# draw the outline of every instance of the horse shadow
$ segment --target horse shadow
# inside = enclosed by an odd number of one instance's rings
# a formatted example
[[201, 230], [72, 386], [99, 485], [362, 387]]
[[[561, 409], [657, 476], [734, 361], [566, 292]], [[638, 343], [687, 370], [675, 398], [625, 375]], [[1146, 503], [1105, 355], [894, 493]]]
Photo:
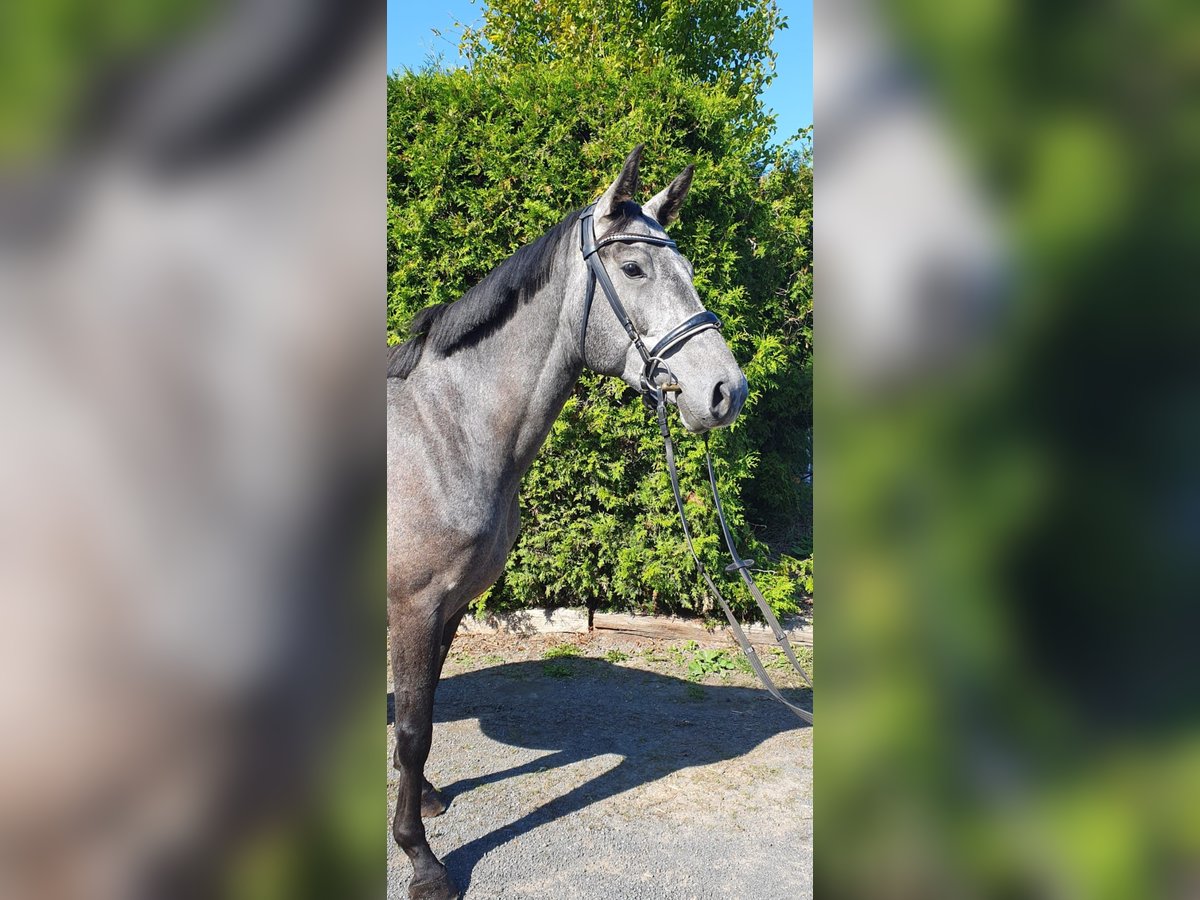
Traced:
[[[462, 891], [468, 889], [473, 868], [485, 855], [514, 838], [601, 801], [683, 770], [739, 758], [770, 738], [785, 731], [809, 727], [759, 688], [704, 684], [594, 659], [573, 659], [509, 663], [448, 676], [439, 685], [435, 708], [435, 723], [477, 718], [484, 734], [495, 741], [517, 747], [551, 752], [527, 763], [438, 786], [453, 808], [456, 797], [469, 804], [469, 792], [481, 786], [610, 754], [620, 756], [620, 763], [516, 820], [453, 850], [442, 860]], [[808, 689], [782, 689], [788, 700], [811, 710], [812, 694]], [[389, 694], [389, 723], [393, 711]]]

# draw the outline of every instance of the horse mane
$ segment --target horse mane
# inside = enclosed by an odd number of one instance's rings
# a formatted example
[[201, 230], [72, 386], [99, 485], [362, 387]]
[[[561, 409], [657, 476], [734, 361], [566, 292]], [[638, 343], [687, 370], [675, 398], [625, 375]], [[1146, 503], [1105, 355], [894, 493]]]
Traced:
[[581, 210], [576, 210], [530, 244], [523, 246], [487, 274], [456, 301], [437, 304], [420, 310], [410, 325], [408, 342], [388, 347], [387, 377], [405, 379], [415, 368], [427, 350], [441, 356], [447, 356], [459, 349], [473, 345], [494, 332], [512, 316], [520, 302], [529, 298], [544, 286], [552, 275], [555, 252], [559, 242], [576, 225]]

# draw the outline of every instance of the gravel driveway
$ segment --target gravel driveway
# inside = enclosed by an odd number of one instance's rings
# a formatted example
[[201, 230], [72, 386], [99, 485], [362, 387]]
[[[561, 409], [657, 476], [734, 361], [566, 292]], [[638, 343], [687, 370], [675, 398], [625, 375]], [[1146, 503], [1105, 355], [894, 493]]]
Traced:
[[[557, 900], [612, 900], [618, 898], [758, 898], [762, 900], [795, 900], [812, 897], [812, 731], [759, 688], [753, 676], [737, 671], [689, 681], [687, 667], [694, 657], [694, 646], [585, 636], [571, 639], [580, 657], [562, 657], [562, 638], [463, 636], [457, 640], [438, 691], [433, 747], [425, 774], [452, 800], [448, 812], [426, 822], [430, 843], [468, 898], [553, 898]], [[411, 866], [392, 841], [388, 826], [390, 900], [406, 899]], [[389, 816], [396, 803], [389, 730]], [[807, 704], [811, 695], [794, 687], [789, 693]], [[778, 670], [781, 686], [798, 684]]]

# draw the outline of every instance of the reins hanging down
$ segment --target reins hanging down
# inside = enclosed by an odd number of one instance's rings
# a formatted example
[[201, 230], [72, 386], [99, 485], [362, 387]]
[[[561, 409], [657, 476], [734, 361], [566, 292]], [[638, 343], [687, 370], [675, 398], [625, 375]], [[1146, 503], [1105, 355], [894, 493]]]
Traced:
[[[686, 542], [698, 572], [712, 596], [716, 599], [727, 619], [736, 640], [752, 668], [770, 695], [786, 706], [804, 721], [813, 724], [813, 714], [786, 699], [774, 684], [727, 602], [717, 587], [695, 550], [679, 485], [673, 442], [667, 420], [665, 400], [661, 394], [655, 408], [663, 440], [669, 477]], [[721, 505], [707, 438], [705, 438], [705, 454], [711, 490], [727, 548], [734, 562], [725, 571], [737, 570], [741, 575], [773, 633], [776, 642], [794, 668], [812, 689], [812, 681], [797, 659], [786, 635], [754, 581], [748, 570], [754, 561], [740, 558], [730, 535]]]
[[[674, 446], [667, 418], [666, 394], [682, 390], [661, 355], [701, 332], [722, 327], [718, 316], [706, 310], [692, 316], [671, 330], [648, 350], [620, 300], [597, 251], [602, 247], [615, 242], [644, 243], [674, 247], [675, 243], [668, 238], [647, 234], [621, 233], [607, 235], [598, 242], [594, 236], [594, 204], [585, 209], [580, 218], [580, 248], [589, 271], [588, 283], [580, 332], [579, 356], [585, 360], [586, 333], [596, 284], [600, 285], [613, 311], [643, 361], [641, 390], [644, 402], [655, 411], [663, 440], [668, 472], [685, 539], [698, 573], [727, 618], [736, 641], [768, 693], [804, 721], [813, 724], [813, 714], [786, 699], [774, 684], [735, 616], [696, 552], [679, 485]], [[749, 572], [754, 561], [739, 557], [723, 512], [706, 435], [705, 453], [709, 484], [726, 547], [733, 561], [726, 571], [739, 573], [772, 631], [777, 644], [790, 663], [812, 689], [812, 681], [797, 659], [785, 633]], [[656, 378], [659, 369], [668, 377], [660, 385]]]

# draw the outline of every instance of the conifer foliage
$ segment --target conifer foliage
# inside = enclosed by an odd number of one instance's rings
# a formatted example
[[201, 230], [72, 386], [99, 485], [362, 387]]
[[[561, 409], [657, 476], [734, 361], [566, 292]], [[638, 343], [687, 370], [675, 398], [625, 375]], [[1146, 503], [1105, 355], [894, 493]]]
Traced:
[[[759, 94], [773, 73], [772, 35], [787, 24], [771, 0], [491, 0], [477, 26], [464, 28], [460, 49], [469, 64], [449, 70], [436, 63], [388, 78], [388, 340], [401, 341], [414, 314], [429, 304], [455, 299], [503, 259], [600, 194], [634, 144], [646, 143], [642, 172], [645, 200], [690, 162], [698, 166], [693, 187], [672, 235], [695, 266], [695, 282], [703, 303], [721, 317], [726, 336], [750, 383], [750, 396], [739, 422], [711, 437], [725, 508], [744, 553], [759, 560], [759, 584], [778, 613], [793, 612], [811, 590], [811, 536], [812, 170], [808, 130], [775, 145]], [[647, 410], [620, 381], [584, 374], [522, 487], [522, 533], [501, 581], [476, 604], [491, 609], [572, 604], [662, 612], [712, 612], [683, 542], [664, 465], [658, 431]], [[705, 486], [703, 443], [678, 429], [684, 488], [707, 566], [723, 569], [715, 518]], [[754, 606], [732, 581], [731, 595], [745, 613]]]

